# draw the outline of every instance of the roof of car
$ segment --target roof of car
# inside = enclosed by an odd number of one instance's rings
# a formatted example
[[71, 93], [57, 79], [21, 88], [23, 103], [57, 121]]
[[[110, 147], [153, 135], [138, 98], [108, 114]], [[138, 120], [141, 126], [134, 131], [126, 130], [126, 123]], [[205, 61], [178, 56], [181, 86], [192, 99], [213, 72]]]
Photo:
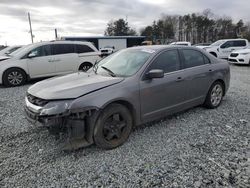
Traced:
[[140, 49], [138, 50], [143, 49], [141, 50], [146, 49], [158, 51], [159, 50], [166, 49], [171, 48], [169, 49], [174, 48], [182, 48], [189, 49], [193, 49], [198, 50], [196, 49], [200, 50], [196, 47], [188, 46], [172, 45], [148, 45], [144, 46], [138, 46], [130, 48], [131, 49]]

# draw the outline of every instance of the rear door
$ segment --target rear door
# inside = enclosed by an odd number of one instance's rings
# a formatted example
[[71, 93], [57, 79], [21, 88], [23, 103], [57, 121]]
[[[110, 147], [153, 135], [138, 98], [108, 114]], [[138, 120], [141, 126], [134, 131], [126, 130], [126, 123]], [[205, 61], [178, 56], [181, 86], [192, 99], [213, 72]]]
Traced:
[[76, 52], [78, 55], [80, 63], [81, 64], [85, 62], [88, 62], [92, 64], [93, 65], [96, 61], [100, 59], [99, 54], [100, 53], [94, 50], [94, 49], [87, 45], [83, 44], [76, 44], [75, 46]]
[[183, 104], [187, 100], [186, 85], [183, 78], [183, 73], [180, 69], [180, 59], [179, 54], [177, 49], [173, 50], [169, 50], [162, 52], [156, 58], [151, 64], [145, 73], [145, 74], [153, 69], [162, 69], [165, 73], [163, 78], [151, 79], [149, 80], [144, 77], [140, 82], [140, 95], [141, 111], [141, 115], [142, 121], [149, 121], [165, 115], [179, 110]]
[[79, 59], [77, 54], [75, 53], [75, 49], [74, 44], [53, 44], [52, 47], [52, 52], [53, 56], [52, 63], [55, 64], [56, 70], [56, 74], [65, 74], [75, 72], [78, 70]]
[[[48, 76], [55, 75], [56, 67], [55, 69], [55, 64], [52, 62], [50, 61], [54, 58], [53, 57], [51, 53], [51, 46], [49, 45], [42, 45], [44, 46], [37, 47], [25, 55], [26, 56], [21, 59], [26, 59], [29, 71], [30, 78]], [[30, 54], [34, 55], [32, 56], [34, 57], [29, 57]]]
[[192, 106], [201, 103], [205, 98], [208, 90], [212, 81], [211, 76], [213, 73], [212, 65], [211, 64], [209, 58], [199, 51], [192, 49], [180, 49], [183, 65], [184, 66], [183, 73], [185, 76], [185, 84], [186, 88], [185, 92], [187, 93], [187, 104], [188, 106]]

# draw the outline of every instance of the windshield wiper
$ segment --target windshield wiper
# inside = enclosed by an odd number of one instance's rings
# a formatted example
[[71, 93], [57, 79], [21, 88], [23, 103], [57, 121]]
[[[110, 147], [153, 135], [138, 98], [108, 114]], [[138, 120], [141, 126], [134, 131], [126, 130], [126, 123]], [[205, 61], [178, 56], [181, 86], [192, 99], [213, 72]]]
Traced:
[[106, 67], [102, 66], [100, 67], [102, 68], [108, 72], [112, 77], [116, 77], [116, 74], [112, 71]]

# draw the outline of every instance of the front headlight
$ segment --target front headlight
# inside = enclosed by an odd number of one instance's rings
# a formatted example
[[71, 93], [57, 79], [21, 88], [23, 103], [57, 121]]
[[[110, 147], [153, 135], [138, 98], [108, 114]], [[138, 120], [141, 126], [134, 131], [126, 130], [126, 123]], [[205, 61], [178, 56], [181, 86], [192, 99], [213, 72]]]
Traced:
[[71, 101], [55, 101], [57, 102], [53, 102], [49, 103], [41, 109], [40, 114], [41, 115], [55, 115], [65, 113], [68, 109], [68, 108], [71, 103]]

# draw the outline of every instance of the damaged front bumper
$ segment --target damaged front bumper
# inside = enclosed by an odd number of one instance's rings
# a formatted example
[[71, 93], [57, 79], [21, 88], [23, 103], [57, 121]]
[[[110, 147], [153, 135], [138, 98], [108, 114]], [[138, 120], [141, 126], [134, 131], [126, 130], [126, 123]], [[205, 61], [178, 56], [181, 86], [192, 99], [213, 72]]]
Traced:
[[43, 106], [39, 106], [31, 103], [26, 96], [25, 101], [26, 105], [24, 109], [25, 111], [27, 120], [34, 124], [38, 122], [47, 127], [50, 133], [55, 134], [62, 132], [66, 132], [68, 136], [67, 142], [64, 149], [67, 150], [72, 150], [87, 146], [93, 144], [93, 138], [92, 138], [94, 126], [96, 115], [98, 110], [94, 108], [74, 109], [70, 109], [70, 104], [72, 100], [51, 101], [47, 103], [47, 104]]

